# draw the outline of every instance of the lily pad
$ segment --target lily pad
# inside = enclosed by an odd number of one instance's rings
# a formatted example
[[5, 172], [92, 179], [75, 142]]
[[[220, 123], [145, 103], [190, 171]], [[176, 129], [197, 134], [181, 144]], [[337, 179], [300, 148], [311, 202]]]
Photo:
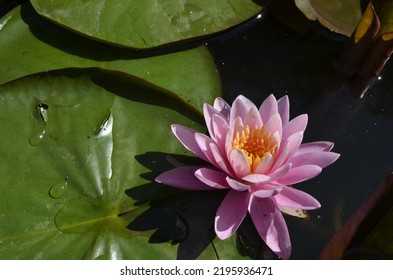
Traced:
[[318, 20], [323, 25], [333, 31], [350, 37], [357, 25], [362, 15], [361, 6], [361, 1], [357, 0], [294, 0], [297, 6], [309, 20]]
[[0, 19], [0, 61], [0, 85], [21, 77], [46, 71], [69, 68], [89, 68], [111, 70], [117, 77], [122, 79], [141, 80], [174, 94], [193, 105], [195, 109], [201, 110], [203, 102], [211, 102], [220, 92], [220, 79], [213, 59], [205, 46], [172, 53], [150, 56], [120, 49], [93, 42], [59, 28], [44, 20], [27, 3], [16, 8]]
[[[169, 128], [171, 123], [179, 122], [201, 130], [201, 116], [190, 111], [187, 104], [160, 92], [134, 84], [127, 83], [123, 90], [127, 92], [127, 99], [115, 94], [92, 82], [90, 76], [70, 77], [43, 74], [26, 77], [0, 86], [0, 128], [4, 133], [0, 140], [2, 159], [0, 163], [0, 189], [2, 194], [0, 198], [0, 259], [176, 259], [178, 246], [165, 242], [156, 244], [149, 242], [145, 233], [127, 229], [127, 225], [150, 207], [145, 203], [138, 204], [139, 199], [126, 195], [126, 190], [147, 187], [145, 192], [149, 192], [148, 184], [158, 189], [156, 198], [171, 194], [162, 186], [158, 186], [142, 174], [153, 172], [135, 158], [144, 157], [147, 152], [158, 154], [165, 152], [184, 155], [184, 150], [173, 138]], [[148, 157], [149, 164], [154, 167], [154, 172], [160, 173], [169, 167], [155, 162], [160, 157]], [[121, 80], [116, 85], [120, 93]], [[211, 250], [210, 259], [217, 255]]]
[[186, 1], [174, 0], [167, 1], [149, 0], [142, 1], [130, 0], [120, 2], [96, 0], [87, 2], [81, 0], [61, 1], [31, 1], [38, 13], [54, 22], [91, 38], [113, 44], [139, 49], [150, 48], [217, 32], [238, 24], [257, 14], [261, 10], [260, 6], [249, 0], [234, 0], [204, 1], [190, 0]]

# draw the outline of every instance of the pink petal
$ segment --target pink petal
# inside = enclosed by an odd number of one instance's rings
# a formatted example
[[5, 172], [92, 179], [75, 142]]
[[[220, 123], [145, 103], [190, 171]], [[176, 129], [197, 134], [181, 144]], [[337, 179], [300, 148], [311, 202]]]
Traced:
[[285, 186], [283, 186], [283, 188], [281, 192], [275, 196], [274, 197], [275, 201], [281, 206], [300, 209], [309, 210], [313, 209], [320, 208], [320, 204], [315, 198], [308, 194], [304, 192], [291, 187]]
[[274, 115], [278, 113], [278, 109], [277, 102], [274, 96], [274, 95], [271, 94], [265, 99], [259, 109], [259, 112], [262, 119], [263, 123], [267, 123], [270, 118]]
[[209, 146], [214, 160], [213, 164], [218, 168], [225, 172], [225, 173], [229, 175], [234, 176], [234, 172], [232, 170], [231, 166], [230, 166], [228, 161], [222, 154], [218, 147], [214, 143], [210, 143]]
[[203, 110], [205, 122], [210, 136], [214, 139], [214, 135], [212, 127], [212, 119], [213, 115], [218, 114], [220, 113], [210, 105], [206, 103], [205, 103], [203, 107]]
[[280, 114], [282, 121], [283, 126], [284, 126], [288, 123], [289, 119], [289, 99], [287, 95], [286, 95], [282, 97], [277, 101], [278, 113]]
[[283, 129], [283, 134], [282, 138], [285, 139], [298, 132], [304, 132], [306, 128], [308, 120], [308, 115], [306, 114], [302, 114], [304, 115], [300, 115], [290, 121]]
[[282, 124], [280, 115], [277, 113], [276, 113], [268, 119], [269, 120], [265, 123], [266, 131], [266, 132], [270, 132], [272, 134], [278, 132], [279, 137], [278, 142], [281, 142], [282, 136]]
[[195, 175], [200, 181], [209, 186], [213, 188], [222, 189], [229, 188], [228, 184], [226, 180], [227, 174], [221, 171], [216, 170], [209, 168], [199, 168], [195, 173]]
[[322, 168], [316, 165], [305, 165], [293, 168], [292, 168], [282, 177], [277, 180], [278, 183], [285, 185], [289, 185], [298, 183], [303, 181], [308, 180], [318, 175], [322, 170]]
[[333, 148], [334, 144], [335, 143], [324, 141], [318, 141], [316, 142], [304, 143], [300, 146], [298, 151], [297, 151], [296, 155], [304, 153], [317, 152], [325, 151], [329, 151]]
[[227, 123], [223, 117], [218, 115], [213, 115], [212, 120], [212, 131], [214, 136], [213, 140], [215, 141], [220, 150], [222, 154], [226, 154], [225, 147], [226, 138], [229, 130], [229, 127]]
[[217, 235], [220, 239], [226, 239], [233, 235], [236, 231], [240, 225], [247, 213], [248, 204], [250, 195], [248, 191], [240, 192], [234, 190], [230, 190], [224, 199], [217, 211], [215, 221], [215, 231]]
[[258, 232], [261, 237], [270, 248], [274, 252], [282, 259], [288, 259], [290, 255], [291, 251], [291, 244], [288, 229], [285, 221], [281, 213], [278, 209], [273, 200], [269, 198], [258, 198], [254, 196], [251, 199], [249, 207], [249, 211], [254, 224]]
[[228, 174], [233, 175], [232, 169], [229, 165], [229, 163], [226, 159], [221, 153], [215, 142], [207, 136], [203, 134], [199, 133], [195, 134], [195, 139], [200, 149], [209, 162], [219, 169], [223, 170], [224, 172]]
[[233, 189], [237, 191], [244, 191], [250, 189], [250, 185], [248, 185], [237, 180], [233, 179], [229, 177], [226, 177], [226, 180], [229, 186]]
[[276, 180], [286, 175], [291, 168], [292, 168], [292, 164], [290, 163], [289, 163], [282, 166], [275, 170], [270, 174], [271, 180], [272, 181]]
[[296, 153], [300, 146], [303, 139], [303, 132], [298, 132], [288, 137], [288, 138], [283, 144], [280, 148], [279, 153], [279, 155], [273, 167], [273, 171], [274, 170], [278, 168], [284, 164]]
[[248, 125], [250, 129], [251, 130], [252, 130], [257, 126], [258, 128], [262, 128], [263, 124], [258, 110], [255, 106], [253, 107], [252, 107], [246, 115], [243, 121], [243, 125], [246, 126]]
[[239, 117], [242, 119], [244, 119], [246, 115], [255, 105], [247, 98], [241, 95], [239, 95], [233, 102], [230, 114], [230, 123], [229, 121], [230, 126], [232, 126], [236, 118]]
[[230, 152], [229, 157], [229, 161], [232, 168], [237, 178], [242, 178], [250, 174], [250, 169], [248, 160], [242, 151], [235, 149], [234, 149]]
[[161, 174], [155, 179], [156, 182], [182, 189], [191, 190], [212, 190], [214, 189], [204, 184], [196, 178], [195, 173], [200, 167], [196, 166], [184, 166], [172, 169]]
[[262, 198], [266, 198], [277, 195], [282, 190], [283, 186], [279, 185], [278, 185], [267, 183], [256, 186], [255, 186], [251, 189], [253, 194], [257, 197]]
[[237, 117], [234, 121], [232, 125], [230, 127], [226, 137], [225, 144], [225, 149], [228, 156], [229, 158], [229, 154], [232, 150], [232, 143], [237, 133], [241, 134], [242, 130], [244, 130], [243, 122], [241, 118], [239, 117]]
[[270, 178], [272, 177], [262, 174], [250, 174], [243, 177], [242, 176], [242, 180], [255, 184], [259, 184], [267, 182], [272, 179]]
[[223, 99], [220, 97], [219, 97], [215, 99], [213, 106], [224, 118], [225, 119], [229, 122], [229, 118], [231, 109], [230, 105]]
[[196, 130], [186, 127], [179, 125], [172, 125], [171, 127], [173, 132], [178, 139], [183, 145], [186, 148], [197, 156], [206, 161], [209, 161], [205, 154], [201, 150], [195, 139], [195, 135], [198, 133]]
[[194, 137], [195, 137], [195, 141], [197, 144], [204, 157], [208, 160], [207, 161], [215, 165], [216, 162], [212, 153], [211, 146], [212, 145], [216, 145], [213, 140], [206, 135], [201, 133], [196, 133]]
[[273, 156], [269, 153], [267, 153], [261, 162], [260, 162], [255, 171], [256, 174], [262, 174], [267, 173], [270, 169], [273, 163]]
[[286, 140], [286, 141], [282, 143], [276, 156], [274, 164], [272, 168], [272, 170], [275, 170], [279, 168], [287, 161], [291, 146], [290, 141]]
[[292, 163], [293, 167], [295, 167], [303, 165], [316, 165], [322, 167], [320, 168], [324, 168], [329, 165], [336, 161], [339, 157], [340, 155], [336, 153], [332, 152], [311, 152], [309, 153], [303, 153], [298, 155], [291, 158], [290, 162]]

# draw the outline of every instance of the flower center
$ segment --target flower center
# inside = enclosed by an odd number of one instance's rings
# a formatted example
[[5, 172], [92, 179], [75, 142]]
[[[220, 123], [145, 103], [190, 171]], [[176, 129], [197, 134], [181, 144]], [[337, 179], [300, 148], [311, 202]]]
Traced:
[[240, 132], [242, 133], [237, 132], [235, 137], [232, 142], [232, 148], [241, 150], [247, 158], [250, 168], [250, 173], [255, 173], [256, 169], [260, 163], [265, 157], [268, 152], [273, 156], [276, 152], [278, 146], [276, 141], [274, 137], [272, 137], [271, 133], [266, 133], [266, 129], [264, 125], [261, 129], [256, 125], [251, 132], [248, 125]]

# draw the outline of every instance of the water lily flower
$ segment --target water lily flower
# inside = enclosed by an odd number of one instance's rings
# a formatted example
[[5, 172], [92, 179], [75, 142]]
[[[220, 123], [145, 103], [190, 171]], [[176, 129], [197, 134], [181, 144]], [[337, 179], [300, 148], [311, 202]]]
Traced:
[[187, 190], [229, 189], [216, 213], [215, 222], [215, 231], [219, 239], [226, 239], [234, 234], [247, 214], [249, 213], [257, 231], [266, 244], [281, 258], [288, 259], [291, 252], [291, 244], [287, 226], [281, 212], [294, 215], [296, 209], [309, 210], [319, 208], [320, 204], [314, 197], [302, 191], [295, 189], [292, 185], [315, 177], [326, 167], [338, 159], [339, 154], [332, 152], [333, 143], [325, 141], [302, 143], [304, 132], [309, 118], [305, 113], [289, 121], [289, 100], [286, 95], [278, 100], [272, 95], [268, 96], [259, 108], [241, 94], [234, 100], [232, 107], [220, 97], [216, 99], [213, 106], [204, 104], [204, 116], [210, 137], [193, 129], [179, 125], [172, 125], [172, 131], [185, 148], [212, 165], [206, 166], [181, 166], [163, 173], [156, 178], [157, 182]]

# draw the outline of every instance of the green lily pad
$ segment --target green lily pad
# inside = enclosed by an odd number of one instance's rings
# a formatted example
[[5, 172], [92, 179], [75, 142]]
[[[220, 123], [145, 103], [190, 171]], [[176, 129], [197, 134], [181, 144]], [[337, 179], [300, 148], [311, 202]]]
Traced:
[[362, 15], [361, 6], [361, 1], [357, 0], [295, 0], [296, 5], [309, 20], [317, 20], [324, 26], [337, 33], [343, 34], [349, 37], [355, 29]]
[[189, 0], [185, 1], [173, 0], [166, 1], [150, 0], [141, 1], [129, 0], [120, 2], [96, 0], [87, 2], [79, 0], [72, 1], [31, 1], [35, 9], [43, 16], [63, 26], [92, 38], [114, 44], [139, 49], [156, 47], [161, 45], [214, 33], [236, 25], [255, 15], [261, 10], [260, 6], [249, 0], [233, 0], [205, 1]]
[[120, 79], [142, 80], [159, 88], [174, 94], [193, 105], [195, 109], [201, 110], [203, 102], [211, 102], [220, 92], [220, 79], [213, 59], [205, 46], [173, 53], [150, 56], [140, 54], [130, 51], [125, 51], [118, 48], [105, 46], [104, 44], [95, 43], [56, 27], [44, 20], [33, 10], [29, 4], [22, 4], [0, 19], [0, 69], [0, 85], [21, 77], [46, 71], [68, 68], [91, 68], [103, 70], [109, 70]]
[[[173, 189], [154, 183], [153, 178], [168, 168], [168, 164], [157, 164], [163, 153], [184, 154], [184, 149], [174, 138], [169, 128], [172, 123], [181, 123], [201, 130], [202, 116], [189, 110], [189, 105], [165, 94], [136, 84], [117, 82], [114, 89], [109, 89], [113, 81], [104, 82], [102, 77], [97, 78], [108, 90], [92, 82], [90, 76], [70, 77], [43, 74], [26, 77], [0, 86], [0, 128], [4, 133], [0, 140], [2, 159], [0, 163], [0, 189], [2, 194], [0, 198], [0, 259], [175, 259], [179, 245], [164, 242], [158, 243], [148, 242], [146, 232], [128, 229], [127, 225], [148, 210], [149, 206], [136, 196], [127, 195], [126, 191], [137, 189], [149, 194], [151, 200], [173, 194]], [[216, 254], [209, 243], [206, 255], [211, 258], [216, 258]], [[128, 97], [123, 98], [112, 91]]]

